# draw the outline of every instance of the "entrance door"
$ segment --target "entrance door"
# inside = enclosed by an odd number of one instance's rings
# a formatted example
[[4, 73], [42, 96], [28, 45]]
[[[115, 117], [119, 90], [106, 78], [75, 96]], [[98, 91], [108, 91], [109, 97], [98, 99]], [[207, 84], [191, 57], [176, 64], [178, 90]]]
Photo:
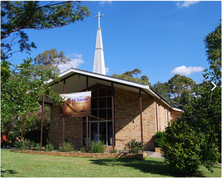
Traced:
[[91, 141], [94, 140], [96, 142], [100, 141], [104, 143], [102, 144], [106, 144], [106, 122], [91, 122], [90, 127], [91, 127], [90, 138], [91, 136]]

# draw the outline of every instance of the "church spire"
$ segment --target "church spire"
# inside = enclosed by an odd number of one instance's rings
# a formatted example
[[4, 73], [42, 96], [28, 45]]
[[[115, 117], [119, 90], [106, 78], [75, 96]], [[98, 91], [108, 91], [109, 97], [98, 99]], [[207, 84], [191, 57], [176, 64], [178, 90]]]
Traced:
[[104, 15], [102, 13], [101, 16], [99, 11], [97, 16], [94, 17], [98, 17], [98, 26], [97, 30], [96, 45], [94, 58], [94, 62], [93, 71], [94, 73], [98, 73], [101, 74], [106, 75], [105, 65], [104, 56], [103, 48], [102, 37], [100, 25], [100, 17]]

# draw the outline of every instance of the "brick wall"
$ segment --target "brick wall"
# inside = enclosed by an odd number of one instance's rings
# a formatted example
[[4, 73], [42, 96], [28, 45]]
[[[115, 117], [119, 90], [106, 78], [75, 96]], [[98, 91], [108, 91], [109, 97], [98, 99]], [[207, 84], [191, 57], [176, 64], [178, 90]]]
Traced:
[[[115, 130], [116, 136], [115, 134], [116, 144], [116, 149], [122, 149], [124, 148], [126, 143], [132, 139], [136, 139], [137, 141], [141, 141], [141, 137], [140, 114], [140, 109], [139, 94], [137, 93], [132, 92], [116, 88], [115, 89]], [[143, 114], [142, 112], [143, 132], [143, 141], [145, 142], [147, 151], [148, 150], [153, 150], [154, 148], [154, 136], [156, 132], [155, 127], [156, 129], [155, 122], [155, 107], [154, 100], [150, 97], [147, 95], [142, 94], [142, 108]]]
[[[79, 147], [81, 147], [81, 123], [82, 119], [80, 118], [65, 118], [65, 124], [64, 135], [64, 139], [66, 139], [69, 141], [67, 142], [72, 142], [74, 146]], [[50, 140], [49, 138], [50, 143], [52, 143], [54, 147], [58, 147], [62, 142], [62, 118], [58, 117], [59, 115], [59, 106], [51, 106], [51, 111], [50, 130]]]
[[[115, 128], [116, 150], [123, 150], [126, 143], [135, 138], [137, 141], [141, 141], [140, 111], [139, 94], [121, 89], [115, 87]], [[142, 108], [143, 136], [143, 140], [145, 144], [145, 150], [155, 150], [155, 133], [160, 130], [160, 131], [164, 131], [167, 125], [168, 121], [177, 117], [181, 115], [181, 113], [177, 111], [168, 111], [171, 109], [159, 101], [156, 101], [151, 97], [145, 94], [142, 94]], [[82, 118], [65, 118], [65, 133], [64, 138], [73, 143], [77, 148], [81, 147], [82, 122]], [[59, 106], [51, 106], [50, 136], [50, 142], [57, 148], [62, 142], [62, 119], [58, 117], [59, 115]]]

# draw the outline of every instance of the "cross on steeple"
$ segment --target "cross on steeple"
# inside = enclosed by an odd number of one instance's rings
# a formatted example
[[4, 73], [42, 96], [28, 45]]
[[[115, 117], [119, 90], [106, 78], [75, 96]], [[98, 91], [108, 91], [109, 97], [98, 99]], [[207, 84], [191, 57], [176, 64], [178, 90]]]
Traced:
[[97, 18], [98, 16], [98, 28], [100, 28], [100, 17], [105, 15], [101, 14], [101, 16], [99, 11], [97, 16], [94, 17]]
[[104, 15], [102, 14], [101, 16], [99, 11], [97, 16], [94, 17], [98, 17], [98, 26], [97, 30], [96, 45], [94, 59], [93, 72], [96, 73], [104, 75], [106, 75], [106, 73], [104, 57], [103, 47], [102, 36], [100, 25], [100, 17]]

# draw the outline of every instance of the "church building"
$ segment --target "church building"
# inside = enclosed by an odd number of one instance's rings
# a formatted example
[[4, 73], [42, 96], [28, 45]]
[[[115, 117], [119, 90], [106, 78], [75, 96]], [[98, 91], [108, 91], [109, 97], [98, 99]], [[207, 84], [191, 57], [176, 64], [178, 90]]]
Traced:
[[65, 94], [89, 91], [91, 91], [91, 115], [82, 117], [60, 117], [60, 106], [55, 106], [49, 98], [44, 99], [44, 103], [50, 105], [51, 109], [50, 132], [49, 140], [56, 148], [63, 142], [71, 142], [77, 148], [84, 147], [88, 147], [92, 141], [102, 141], [106, 147], [106, 150], [116, 149], [117, 150], [123, 150], [126, 143], [134, 139], [137, 141], [143, 141], [146, 150], [155, 150], [155, 136], [156, 132], [164, 130], [170, 120], [180, 116], [182, 112], [181, 110], [173, 107], [163, 98], [147, 85], [142, 84], [111, 77], [106, 75], [105, 64], [103, 49], [102, 37], [100, 25], [100, 17], [104, 15], [98, 14], [98, 23], [93, 72], [81, 70], [75, 68], [71, 68], [60, 74], [60, 83], [48, 82], [51, 84], [55, 84], [54, 91], [59, 94]]

